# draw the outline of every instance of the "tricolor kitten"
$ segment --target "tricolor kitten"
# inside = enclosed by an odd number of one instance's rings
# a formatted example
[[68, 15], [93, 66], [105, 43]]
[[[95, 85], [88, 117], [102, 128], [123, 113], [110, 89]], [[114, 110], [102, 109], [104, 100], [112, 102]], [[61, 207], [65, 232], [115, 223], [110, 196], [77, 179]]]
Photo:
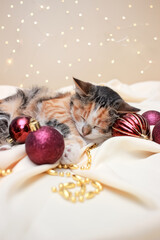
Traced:
[[139, 109], [133, 107], [128, 104], [114, 91], [108, 87], [102, 86], [97, 86], [87, 82], [84, 82], [74, 78], [75, 86], [75, 90], [64, 93], [57, 93], [54, 95], [49, 94], [49, 91], [45, 88], [33, 88], [29, 90], [18, 90], [16, 94], [6, 98], [0, 101], [0, 144], [4, 144], [9, 134], [8, 127], [12, 119], [20, 115], [28, 115], [36, 119], [40, 122], [41, 126], [45, 125], [52, 126], [58, 130], [64, 137], [65, 145], [65, 149], [60, 163], [66, 164], [75, 163], [79, 161], [80, 152], [82, 147], [86, 145], [90, 142], [99, 143], [110, 137], [111, 137], [111, 128], [120, 113], [133, 112], [139, 111]]

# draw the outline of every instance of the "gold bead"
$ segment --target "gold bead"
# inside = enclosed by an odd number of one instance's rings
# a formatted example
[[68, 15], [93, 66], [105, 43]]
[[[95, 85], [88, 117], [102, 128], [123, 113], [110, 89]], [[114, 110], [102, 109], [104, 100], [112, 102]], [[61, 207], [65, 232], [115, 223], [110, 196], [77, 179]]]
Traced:
[[80, 167], [81, 170], [85, 170], [85, 167], [83, 166]]
[[69, 191], [64, 188], [60, 191], [59, 192], [63, 198], [64, 197], [67, 201], [68, 199], [69, 201], [70, 195]]
[[68, 182], [63, 184], [65, 188], [71, 189], [76, 187], [74, 186], [76, 186], [74, 182]]
[[81, 181], [77, 181], [77, 186], [80, 187], [81, 187], [81, 183], [82, 185]]
[[56, 167], [60, 169], [62, 168], [62, 165], [60, 164]]
[[84, 200], [84, 197], [83, 196], [79, 196], [79, 199], [77, 199], [81, 202], [85, 201]]
[[90, 179], [89, 178], [85, 178], [85, 182], [88, 183], [90, 182]]
[[81, 192], [77, 191], [75, 193], [75, 197], [79, 197], [80, 193]]
[[96, 194], [99, 194], [100, 190], [98, 188], [94, 190], [95, 195]]
[[13, 171], [11, 169], [7, 169], [6, 172], [7, 175], [11, 173]]
[[57, 188], [55, 186], [51, 188], [52, 192], [57, 192]]
[[64, 172], [59, 172], [59, 176], [64, 177]]
[[81, 179], [83, 180], [80, 180], [81, 184], [85, 184], [85, 179]]
[[101, 192], [103, 189], [103, 188], [101, 184], [97, 181], [91, 181], [91, 183], [94, 187], [99, 189]]
[[83, 195], [84, 195], [86, 191], [86, 185], [84, 184], [81, 185], [80, 194]]
[[57, 176], [58, 174], [58, 172], [57, 171], [53, 169], [49, 169], [46, 173], [53, 176]]
[[3, 168], [3, 170], [1, 170], [1, 174], [2, 176], [6, 176], [6, 172]]
[[64, 186], [61, 182], [59, 185], [59, 188], [60, 190], [64, 188]]
[[95, 195], [96, 194], [92, 191], [89, 192], [88, 191], [85, 195], [85, 198], [88, 199], [90, 199], [94, 197]]
[[65, 164], [64, 166], [63, 164], [63, 168], [66, 169], [69, 167]]
[[71, 200], [74, 204], [76, 202], [76, 198], [77, 197], [73, 196], [72, 195]]
[[69, 177], [71, 176], [71, 173], [70, 172], [66, 172], [66, 176]]
[[78, 165], [72, 164], [68, 166], [70, 167], [68, 168], [75, 170], [73, 169], [78, 169], [79, 168]]
[[73, 174], [72, 176], [73, 180], [78, 181], [79, 181], [83, 179], [78, 175]]

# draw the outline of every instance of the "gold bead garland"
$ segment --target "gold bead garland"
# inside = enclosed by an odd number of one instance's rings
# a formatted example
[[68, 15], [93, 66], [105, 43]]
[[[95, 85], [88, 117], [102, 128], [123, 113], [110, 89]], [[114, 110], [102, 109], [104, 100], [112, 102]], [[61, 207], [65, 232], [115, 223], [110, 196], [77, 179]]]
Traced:
[[[47, 173], [53, 176], [57, 176], [58, 175], [62, 177], [72, 177], [72, 180], [74, 180], [74, 182], [70, 182], [60, 183], [58, 187], [53, 186], [51, 189], [53, 193], [59, 193], [64, 199], [69, 201], [75, 203], [78, 201], [81, 202], [85, 202], [83, 201], [88, 200], [94, 198], [99, 192], [103, 190], [102, 184], [97, 181], [92, 180], [88, 178], [79, 176], [80, 175], [72, 174], [72, 176], [70, 172], [59, 172], [55, 170], [51, 169], [47, 171]], [[93, 190], [87, 191], [87, 184], [89, 187], [89, 185], [93, 187]], [[75, 190], [78, 186], [79, 190]]]
[[[56, 192], [60, 194], [64, 199], [74, 203], [78, 201], [81, 202], [85, 202], [83, 201], [91, 199], [94, 197], [101, 191], [103, 190], [102, 184], [98, 181], [92, 180], [86, 177], [82, 177], [78, 175], [74, 174], [70, 174], [72, 173], [70, 172], [59, 171], [61, 169], [66, 169], [75, 170], [80, 168], [82, 170], [89, 170], [91, 167], [92, 159], [90, 150], [96, 147], [97, 145], [95, 144], [86, 148], [85, 152], [87, 156], [87, 162], [86, 166], [79, 166], [74, 164], [66, 165], [59, 164], [57, 167], [56, 169], [51, 169], [46, 172], [48, 174], [54, 176], [68, 177], [72, 177], [72, 180], [76, 181], [74, 182], [70, 182], [60, 183], [58, 188], [54, 186], [51, 188], [52, 192], [56, 193]], [[94, 190], [90, 191], [87, 191], [87, 187], [88, 185], [92, 186]], [[77, 186], [79, 189], [79, 191], [76, 190]], [[74, 188], [75, 192], [73, 190]]]

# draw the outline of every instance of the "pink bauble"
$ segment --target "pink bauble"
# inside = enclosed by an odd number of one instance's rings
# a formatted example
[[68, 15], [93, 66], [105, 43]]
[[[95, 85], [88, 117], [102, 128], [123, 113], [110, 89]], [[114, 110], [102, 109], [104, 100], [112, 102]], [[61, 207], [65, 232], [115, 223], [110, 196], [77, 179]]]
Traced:
[[160, 112], [154, 110], [150, 110], [145, 112], [141, 115], [145, 118], [146, 118], [146, 119], [150, 125], [155, 125], [159, 120], [160, 122]]
[[160, 121], [158, 122], [157, 123], [154, 127], [152, 133], [152, 138], [154, 142], [155, 140], [155, 142], [160, 144]]
[[63, 137], [57, 130], [52, 127], [48, 126], [44, 126], [42, 127], [36, 131], [30, 133], [27, 138], [25, 143], [26, 151], [30, 160], [39, 165], [44, 164], [52, 164], [56, 162], [62, 156], [64, 149], [64, 141]]
[[146, 119], [142, 116], [138, 114], [134, 113], [127, 113], [118, 118], [115, 122], [112, 127], [112, 136], [129, 136], [141, 138], [148, 139], [150, 138], [150, 128], [148, 123]]
[[9, 132], [11, 137], [16, 143], [20, 144], [25, 143], [25, 141], [28, 135], [31, 131], [29, 124], [30, 122], [31, 117], [27, 116], [19, 116], [12, 120], [12, 122], [10, 124], [9, 128]]

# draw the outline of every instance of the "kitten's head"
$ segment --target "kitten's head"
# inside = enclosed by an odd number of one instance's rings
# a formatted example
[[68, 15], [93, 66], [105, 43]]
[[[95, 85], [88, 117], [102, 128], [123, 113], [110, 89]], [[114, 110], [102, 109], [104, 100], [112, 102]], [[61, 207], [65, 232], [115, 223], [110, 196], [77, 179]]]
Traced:
[[75, 93], [71, 100], [71, 113], [77, 129], [82, 136], [87, 140], [95, 142], [100, 142], [107, 138], [111, 136], [111, 128], [117, 118], [118, 118], [119, 114], [130, 112], [136, 112], [140, 110], [134, 107], [133, 107], [128, 104], [114, 91], [108, 87], [104, 86], [97, 86], [87, 82], [84, 82], [74, 78], [75, 86]]

